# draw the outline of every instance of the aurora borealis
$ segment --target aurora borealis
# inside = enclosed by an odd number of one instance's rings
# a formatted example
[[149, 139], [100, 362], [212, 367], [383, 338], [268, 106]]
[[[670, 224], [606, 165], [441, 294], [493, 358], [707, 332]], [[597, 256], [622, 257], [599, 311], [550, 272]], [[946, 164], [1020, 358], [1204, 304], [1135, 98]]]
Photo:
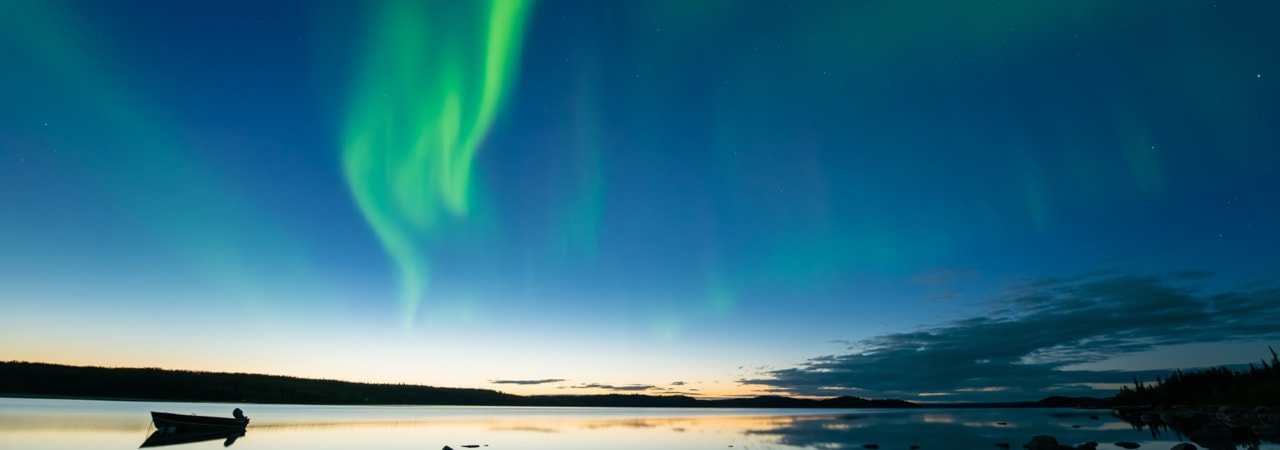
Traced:
[[[710, 396], [759, 394], [891, 396], [912, 400], [998, 400], [1099, 393], [1151, 370], [1251, 362], [1280, 342], [1280, 183], [1279, 35], [1269, 21], [1280, 9], [1269, 2], [1070, 2], [1036, 3], [636, 1], [111, 2], [11, 0], [0, 9], [0, 360], [245, 372], [499, 389], [516, 393], [681, 393]], [[253, 343], [235, 351], [214, 344], [228, 338]]]
[[[371, 44], [372, 54], [356, 99], [344, 152], [344, 169], [358, 204], [398, 266], [401, 279], [401, 299], [406, 320], [410, 323], [425, 292], [428, 265], [420, 237], [429, 237], [441, 227], [442, 215], [467, 216], [473, 159], [499, 107], [515, 67], [526, 5], [518, 0], [448, 5], [401, 2], [385, 4], [371, 28], [377, 35]], [[478, 10], [457, 12], [450, 9]]]

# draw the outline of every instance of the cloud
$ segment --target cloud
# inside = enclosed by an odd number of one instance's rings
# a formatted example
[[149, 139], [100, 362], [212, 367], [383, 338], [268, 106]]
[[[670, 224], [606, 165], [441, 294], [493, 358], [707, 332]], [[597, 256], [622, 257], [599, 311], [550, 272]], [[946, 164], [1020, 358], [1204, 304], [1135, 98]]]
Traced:
[[687, 384], [683, 381], [675, 381], [669, 384], [672, 386], [683, 386]]
[[517, 379], [515, 380], [490, 380], [490, 383], [495, 384], [533, 385], [556, 383], [566, 381], [563, 379], [554, 378], [550, 379], [544, 379], [522, 380]]
[[911, 332], [887, 334], [849, 344], [848, 353], [815, 357], [796, 367], [769, 371], [760, 378], [739, 380], [742, 384], [767, 386], [794, 395], [855, 395], [867, 397], [916, 398], [919, 393], [951, 393], [955, 400], [1032, 399], [1048, 395], [1113, 394], [1111, 390], [1093, 391], [1091, 385], [1125, 383], [1136, 377], [1149, 379], [1167, 370], [1138, 372], [1129, 371], [1063, 370], [1066, 366], [1105, 360], [1113, 356], [1179, 344], [1242, 341], [1280, 337], [1280, 289], [1270, 288], [1206, 294], [1189, 285], [1208, 276], [1204, 272], [1189, 271], [1159, 276], [1141, 276], [1102, 271], [1071, 278], [1042, 278], [1017, 284], [990, 302], [991, 310], [987, 316], [966, 318]]
[[656, 390], [660, 391], [665, 389], [652, 385], [614, 385], [595, 383], [590, 383], [588, 384], [582, 384], [570, 387], [576, 389], [598, 389], [625, 392], [634, 392]]

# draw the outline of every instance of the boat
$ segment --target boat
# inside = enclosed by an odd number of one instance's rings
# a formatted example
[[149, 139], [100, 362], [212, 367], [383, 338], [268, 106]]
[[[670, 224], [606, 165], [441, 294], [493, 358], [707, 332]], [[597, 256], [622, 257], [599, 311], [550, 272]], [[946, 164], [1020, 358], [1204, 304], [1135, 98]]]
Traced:
[[243, 429], [249, 424], [249, 418], [243, 415], [240, 409], [236, 407], [231, 418], [224, 417], [202, 416], [192, 414], [188, 415], [153, 411], [151, 412], [153, 423], [157, 429], [170, 432], [186, 431], [206, 429]]

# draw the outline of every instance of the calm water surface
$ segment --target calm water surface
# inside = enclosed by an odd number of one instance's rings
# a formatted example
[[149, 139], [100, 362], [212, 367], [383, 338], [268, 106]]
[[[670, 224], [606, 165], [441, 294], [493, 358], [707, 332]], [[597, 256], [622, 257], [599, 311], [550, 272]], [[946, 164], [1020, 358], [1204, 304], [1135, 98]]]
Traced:
[[[1058, 409], [808, 410], [623, 408], [555, 408], [367, 406], [319, 406], [67, 400], [0, 398], [0, 449], [137, 449], [155, 430], [150, 421], [150, 410], [229, 417], [232, 409], [241, 406], [252, 420], [244, 435], [231, 442], [229, 448], [245, 450], [262, 449], [439, 449], [446, 445], [462, 450], [464, 445], [478, 445], [480, 449], [840, 449], [861, 449], [864, 444], [877, 444], [884, 450], [920, 445], [924, 449], [993, 449], [996, 443], [1009, 442], [1016, 449], [1036, 434], [1049, 434], [1068, 444], [1097, 441], [1101, 450], [1115, 449], [1114, 441], [1139, 441], [1145, 449], [1168, 449], [1182, 440], [1171, 431], [1155, 435], [1149, 430], [1139, 430], [1101, 411]], [[163, 447], [178, 449], [216, 449], [228, 444], [225, 436], [212, 439]], [[1260, 449], [1280, 450], [1279, 444], [1263, 442]]]

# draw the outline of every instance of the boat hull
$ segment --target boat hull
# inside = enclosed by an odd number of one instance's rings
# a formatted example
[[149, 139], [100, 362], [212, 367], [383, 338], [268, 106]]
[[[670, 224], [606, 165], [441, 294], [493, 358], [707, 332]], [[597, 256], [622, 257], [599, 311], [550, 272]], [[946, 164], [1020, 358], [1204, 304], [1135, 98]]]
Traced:
[[173, 432], [178, 431], [209, 429], [244, 429], [250, 420], [246, 418], [239, 419], [231, 418], [177, 414], [152, 411], [153, 422], [157, 429]]

